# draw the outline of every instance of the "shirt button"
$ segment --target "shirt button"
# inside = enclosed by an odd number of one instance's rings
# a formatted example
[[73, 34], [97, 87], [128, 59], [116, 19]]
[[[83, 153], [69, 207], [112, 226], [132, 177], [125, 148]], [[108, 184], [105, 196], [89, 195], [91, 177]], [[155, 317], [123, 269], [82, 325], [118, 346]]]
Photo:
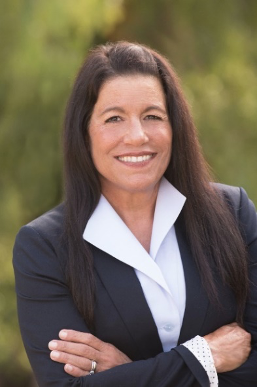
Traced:
[[173, 327], [172, 324], [169, 323], [164, 326], [163, 327], [164, 330], [168, 332], [172, 331]]

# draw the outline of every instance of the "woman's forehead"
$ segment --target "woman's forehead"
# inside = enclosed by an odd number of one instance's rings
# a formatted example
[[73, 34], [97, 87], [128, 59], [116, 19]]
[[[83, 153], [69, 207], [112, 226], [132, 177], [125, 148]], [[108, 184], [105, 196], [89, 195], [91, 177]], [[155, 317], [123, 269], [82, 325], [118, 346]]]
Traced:
[[162, 85], [157, 77], [147, 75], [135, 74], [133, 75], [128, 75], [118, 76], [110, 79], [105, 82], [102, 86], [100, 90], [96, 104], [100, 108], [104, 105], [109, 105], [113, 103], [120, 104], [124, 103], [135, 102], [131, 99], [147, 101], [157, 104], [159, 102], [163, 104], [165, 103], [165, 96]]

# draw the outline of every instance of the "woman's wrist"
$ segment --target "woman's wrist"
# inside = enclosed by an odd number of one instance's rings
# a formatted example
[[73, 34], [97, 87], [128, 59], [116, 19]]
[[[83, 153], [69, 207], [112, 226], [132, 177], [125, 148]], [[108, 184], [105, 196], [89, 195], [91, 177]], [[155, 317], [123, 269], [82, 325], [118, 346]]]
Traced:
[[211, 333], [203, 337], [204, 339], [207, 343], [210, 349], [212, 356], [215, 368], [218, 374], [222, 372], [222, 362], [220, 356], [219, 350], [216, 345], [216, 342], [214, 338], [215, 334], [213, 333]]

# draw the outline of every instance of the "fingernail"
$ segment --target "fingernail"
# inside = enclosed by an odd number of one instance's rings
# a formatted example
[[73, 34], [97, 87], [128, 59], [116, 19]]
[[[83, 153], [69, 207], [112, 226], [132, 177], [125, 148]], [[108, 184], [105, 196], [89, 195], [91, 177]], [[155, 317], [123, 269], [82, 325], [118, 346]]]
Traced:
[[59, 336], [61, 339], [65, 339], [67, 336], [67, 332], [63, 331], [60, 331]]
[[48, 345], [49, 349], [52, 349], [50, 350], [55, 349], [57, 348], [57, 342], [55, 341], [51, 341], [51, 343], [50, 341]]
[[65, 370], [69, 372], [70, 372], [74, 369], [73, 368], [71, 365], [67, 364], [65, 366]]
[[60, 353], [57, 351], [52, 351], [50, 354], [52, 359], [53, 357], [55, 359], [59, 357]]

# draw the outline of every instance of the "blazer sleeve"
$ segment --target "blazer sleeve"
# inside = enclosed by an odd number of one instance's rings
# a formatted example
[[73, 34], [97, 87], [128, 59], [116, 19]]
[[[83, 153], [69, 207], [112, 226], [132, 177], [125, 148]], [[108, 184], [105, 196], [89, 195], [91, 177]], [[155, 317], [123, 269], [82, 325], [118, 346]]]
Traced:
[[63, 365], [50, 360], [50, 352], [48, 348], [48, 342], [53, 339], [57, 339], [59, 331], [64, 328], [85, 332], [89, 331], [84, 321], [76, 308], [66, 283], [63, 268], [62, 258], [53, 243], [32, 226], [26, 226], [21, 229], [16, 238], [13, 261], [16, 281], [18, 315], [21, 333], [27, 354], [37, 381], [40, 386], [150, 386], [209, 386], [207, 374], [201, 365], [187, 348], [180, 346], [166, 353], [160, 353], [156, 357], [119, 366], [98, 374], [79, 378], [75, 378], [67, 374], [64, 370]]
[[[248, 197], [244, 189], [241, 188], [237, 193], [237, 201], [234, 197], [233, 204], [235, 201], [234, 209], [239, 225], [240, 230], [247, 248], [248, 256], [249, 278], [249, 293], [244, 316], [244, 327], [252, 336], [252, 351], [247, 361], [238, 368], [230, 372], [219, 374], [219, 386], [227, 387], [228, 386], [248, 386], [246, 387], [257, 386], [257, 285], [257, 220], [255, 207]], [[239, 206], [236, 206], [236, 202], [238, 202]]]

